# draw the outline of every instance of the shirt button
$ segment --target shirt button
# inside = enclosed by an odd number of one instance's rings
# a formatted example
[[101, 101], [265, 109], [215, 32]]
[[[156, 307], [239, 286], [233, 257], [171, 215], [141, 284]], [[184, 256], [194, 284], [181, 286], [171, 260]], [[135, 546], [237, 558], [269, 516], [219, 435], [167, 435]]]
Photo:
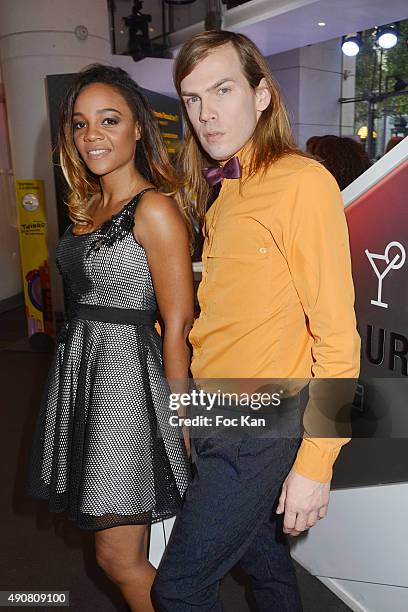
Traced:
[[259, 248], [259, 252], [263, 254], [267, 253], [267, 248], [263, 247], [261, 248]]

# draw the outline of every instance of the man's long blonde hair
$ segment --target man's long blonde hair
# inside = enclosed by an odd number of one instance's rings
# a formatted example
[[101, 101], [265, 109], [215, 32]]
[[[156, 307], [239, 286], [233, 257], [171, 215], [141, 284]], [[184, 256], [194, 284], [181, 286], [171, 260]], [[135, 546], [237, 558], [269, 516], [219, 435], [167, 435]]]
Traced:
[[[294, 153], [304, 155], [294, 143], [288, 115], [281, 94], [267, 62], [255, 44], [245, 35], [227, 31], [209, 30], [195, 36], [183, 45], [175, 62], [174, 71], [174, 83], [180, 97], [182, 80], [191, 73], [194, 68], [215, 49], [231, 43], [238, 54], [244, 75], [253, 90], [258, 86], [262, 78], [266, 80], [271, 96], [271, 102], [261, 115], [252, 138], [253, 145], [248, 170], [248, 178], [260, 171], [265, 171], [275, 161], [285, 154]], [[202, 172], [204, 167], [218, 164], [208, 156], [201, 146], [195, 134], [183, 103], [183, 113], [185, 121], [185, 140], [179, 154], [179, 171], [185, 185], [185, 198], [191, 202], [185, 205], [190, 208], [192, 215], [202, 222], [212, 195], [211, 190], [203, 176]]]

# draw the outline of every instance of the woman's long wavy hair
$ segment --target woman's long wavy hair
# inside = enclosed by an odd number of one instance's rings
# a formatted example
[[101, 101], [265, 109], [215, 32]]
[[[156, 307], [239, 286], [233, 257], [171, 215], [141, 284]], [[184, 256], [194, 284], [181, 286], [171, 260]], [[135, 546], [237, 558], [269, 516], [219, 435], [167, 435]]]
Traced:
[[[265, 78], [271, 94], [271, 103], [261, 114], [252, 138], [252, 145], [247, 178], [260, 171], [266, 171], [271, 164], [285, 154], [294, 153], [310, 157], [298, 149], [293, 140], [289, 119], [281, 94], [267, 62], [255, 44], [245, 35], [228, 31], [209, 30], [195, 36], [183, 45], [176, 59], [174, 69], [174, 78], [175, 86], [181, 99], [181, 81], [205, 58], [215, 49], [231, 43], [238, 54], [244, 75], [253, 90], [258, 86], [262, 78]], [[185, 121], [185, 139], [178, 158], [179, 172], [186, 187], [184, 195], [187, 207], [191, 210], [193, 216], [202, 222], [209, 204], [213, 198], [213, 194], [202, 174], [203, 167], [219, 164], [209, 157], [199, 143], [190, 122], [184, 104], [183, 113]]]
[[69, 188], [67, 202], [70, 218], [73, 223], [93, 230], [93, 221], [87, 212], [87, 206], [91, 197], [101, 191], [99, 177], [90, 172], [78, 152], [74, 142], [73, 131], [73, 112], [76, 99], [82, 89], [90, 84], [101, 83], [112, 87], [124, 97], [140, 130], [141, 137], [136, 146], [135, 165], [144, 178], [164, 193], [171, 195], [175, 198], [190, 230], [190, 217], [183, 207], [180, 194], [180, 183], [175, 170], [170, 162], [168, 154], [160, 134], [158, 123], [149, 104], [133, 79], [123, 69], [94, 63], [79, 72], [63, 100], [61, 111], [61, 121], [57, 148], [61, 167]]

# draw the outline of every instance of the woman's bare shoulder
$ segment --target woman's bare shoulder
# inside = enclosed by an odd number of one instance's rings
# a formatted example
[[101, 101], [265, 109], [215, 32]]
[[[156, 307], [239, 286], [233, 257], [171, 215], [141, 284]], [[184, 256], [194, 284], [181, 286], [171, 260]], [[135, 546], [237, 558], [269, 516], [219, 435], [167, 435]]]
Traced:
[[145, 192], [139, 203], [136, 210], [136, 214], [139, 219], [146, 222], [152, 221], [169, 220], [181, 217], [181, 213], [177, 204], [173, 197], [170, 196], [155, 190]]

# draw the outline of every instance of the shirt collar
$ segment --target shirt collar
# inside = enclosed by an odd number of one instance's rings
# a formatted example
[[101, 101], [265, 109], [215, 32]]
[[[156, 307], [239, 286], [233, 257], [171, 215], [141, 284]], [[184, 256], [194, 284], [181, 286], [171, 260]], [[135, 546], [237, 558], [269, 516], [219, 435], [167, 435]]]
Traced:
[[220, 166], [223, 167], [233, 156], [237, 157], [240, 163], [242, 174], [242, 178], [246, 178], [245, 177], [248, 171], [251, 159], [252, 149], [252, 143], [248, 142], [238, 151], [230, 158], [224, 161], [220, 162]]

